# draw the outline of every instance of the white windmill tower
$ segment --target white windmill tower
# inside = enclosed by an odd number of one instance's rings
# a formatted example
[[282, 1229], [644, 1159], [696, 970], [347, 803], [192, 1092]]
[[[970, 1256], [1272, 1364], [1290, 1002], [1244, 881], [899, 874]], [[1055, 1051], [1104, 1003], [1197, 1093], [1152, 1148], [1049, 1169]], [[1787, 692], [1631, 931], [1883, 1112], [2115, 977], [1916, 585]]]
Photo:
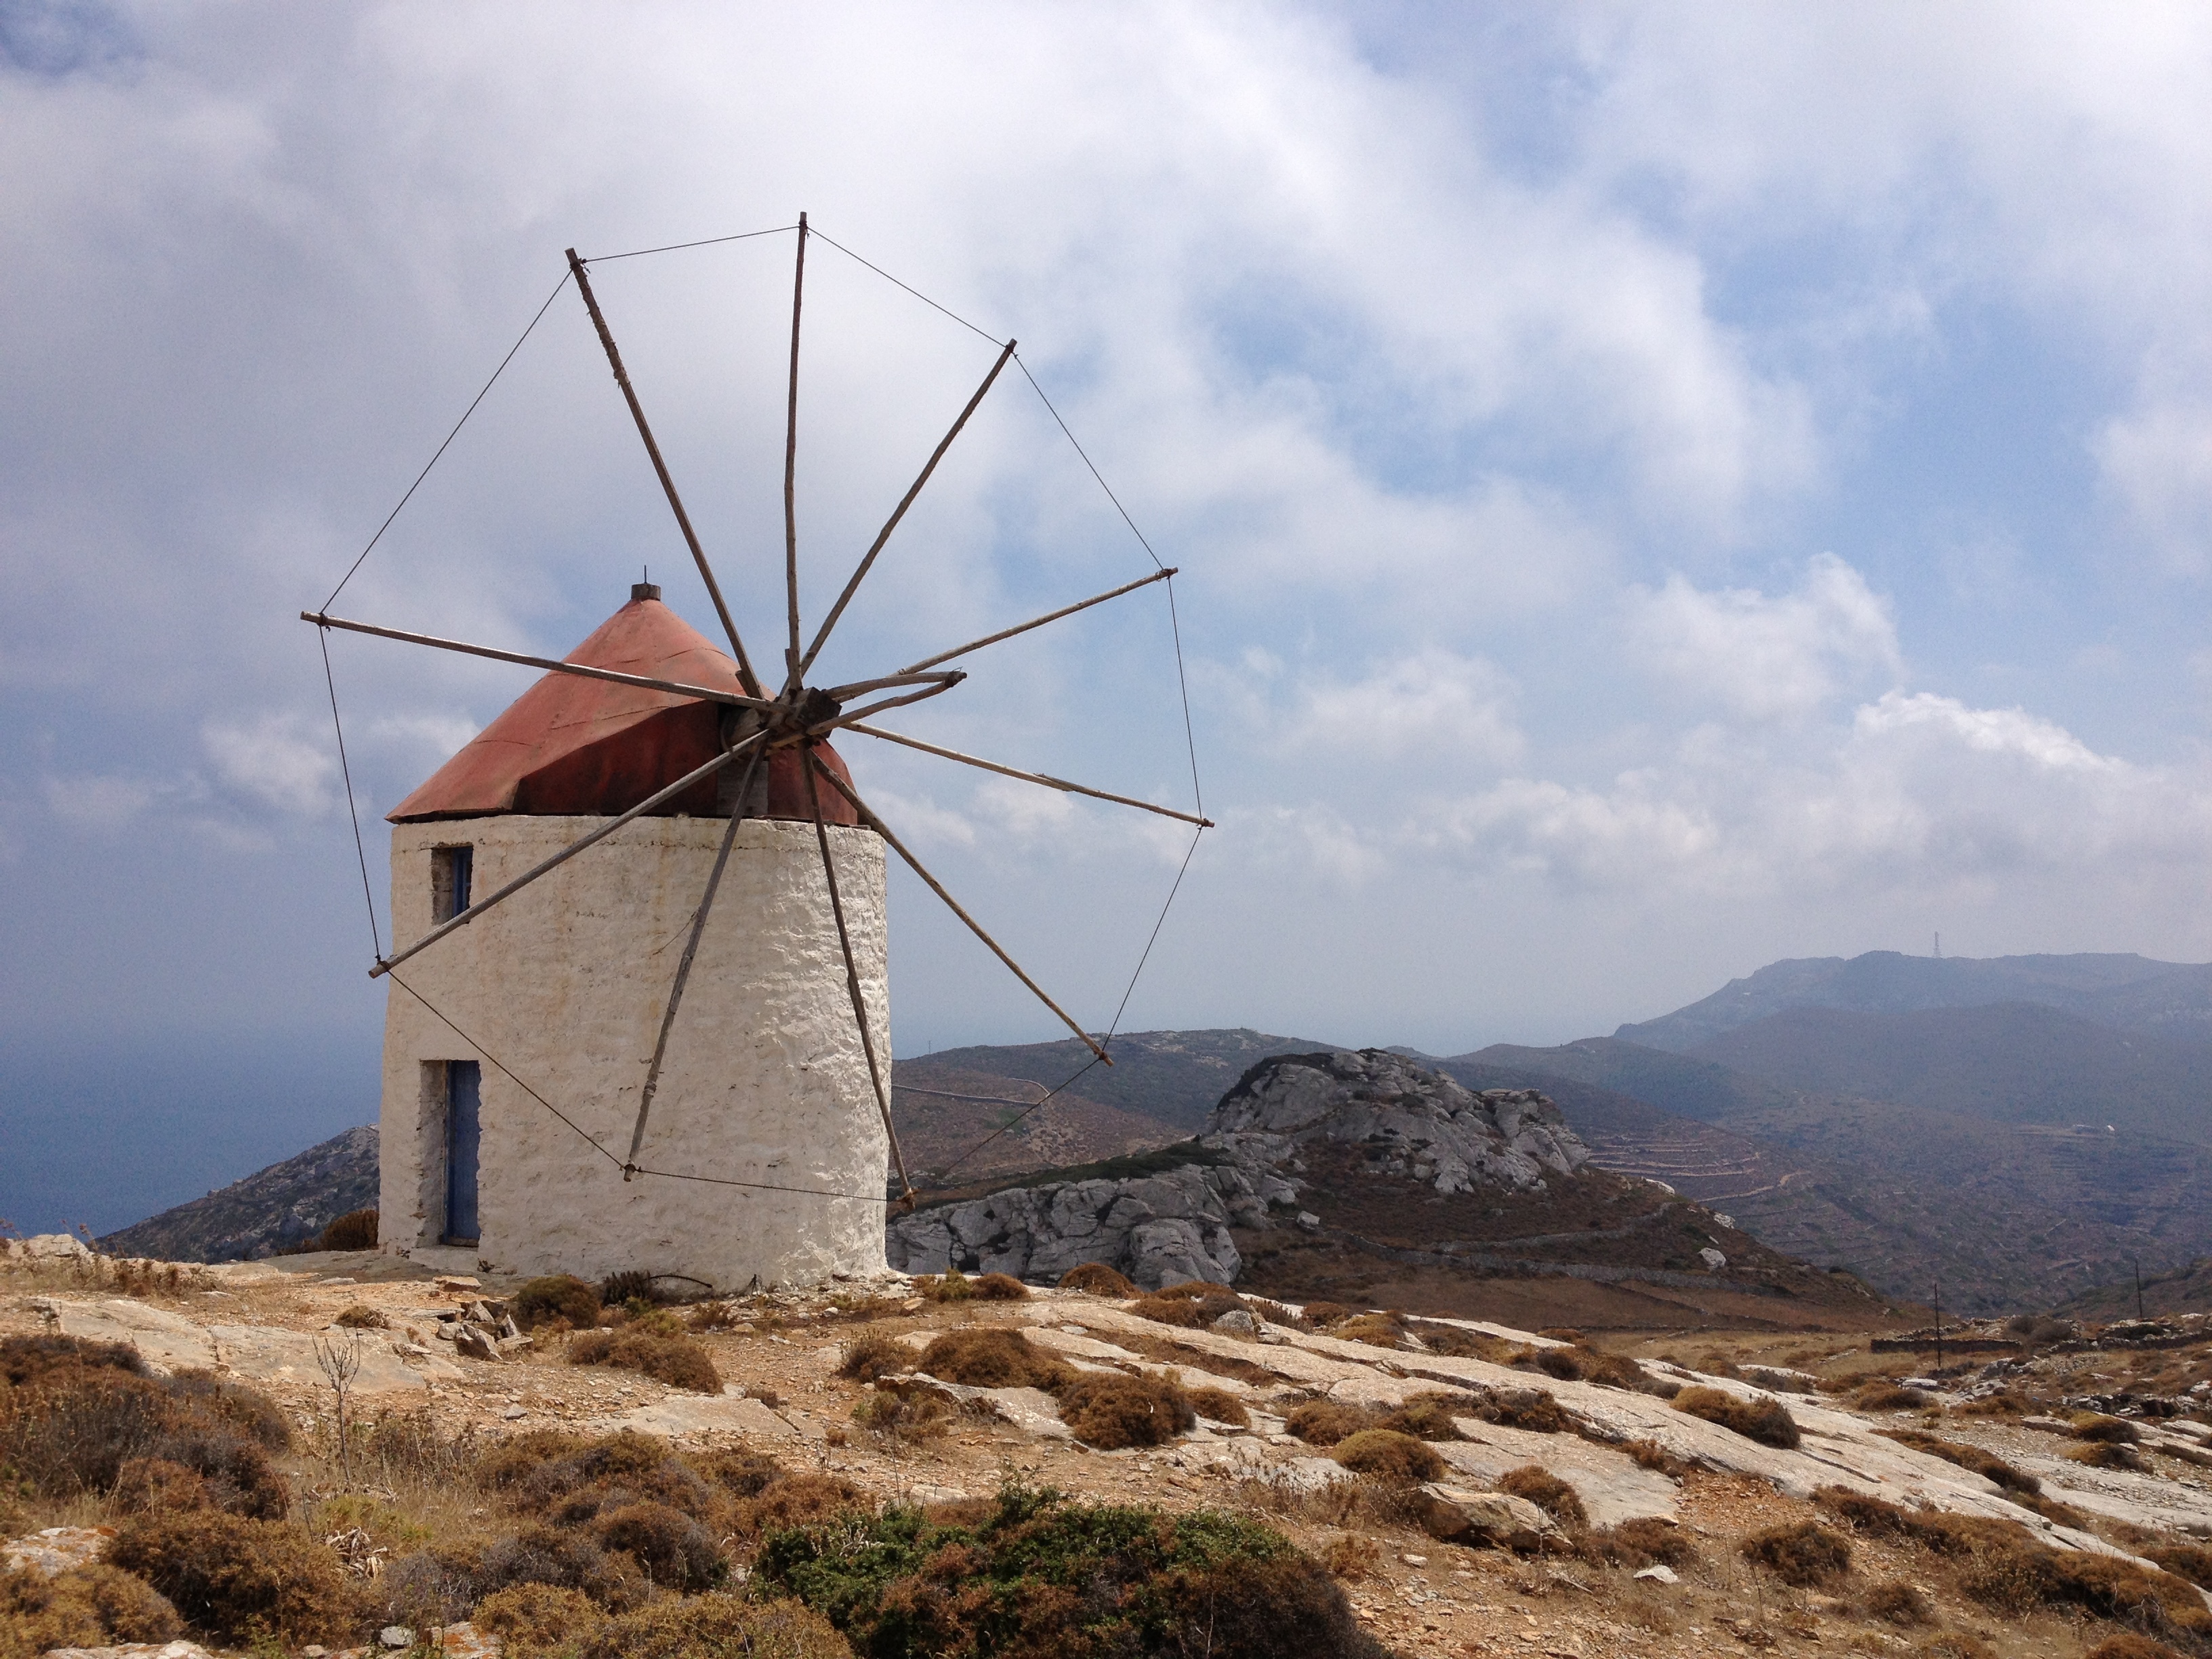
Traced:
[[309, 611], [313, 623], [540, 667], [544, 676], [392, 811], [391, 913], [395, 937], [415, 941], [380, 957], [371, 974], [389, 976], [381, 1118], [381, 1241], [387, 1250], [462, 1246], [494, 1270], [598, 1276], [633, 1268], [725, 1288], [881, 1272], [889, 1172], [911, 1201], [890, 1114], [885, 848], [896, 853], [1103, 1061], [1106, 1052], [963, 909], [864, 800], [830, 738], [850, 732], [1034, 783], [1211, 827], [1204, 817], [980, 760], [869, 723], [879, 712], [945, 692], [965, 678], [952, 659], [1176, 574], [1169, 568], [885, 674], [823, 688], [806, 682], [833, 629], [920, 490], [1015, 352], [1010, 341], [877, 535], [809, 643], [801, 643], [794, 495], [799, 328], [809, 228], [802, 215], [797, 232], [784, 488], [787, 649], [773, 684], [758, 675], [655, 441], [579, 255], [568, 264], [729, 643], [726, 654], [679, 620], [648, 584], [562, 662]]

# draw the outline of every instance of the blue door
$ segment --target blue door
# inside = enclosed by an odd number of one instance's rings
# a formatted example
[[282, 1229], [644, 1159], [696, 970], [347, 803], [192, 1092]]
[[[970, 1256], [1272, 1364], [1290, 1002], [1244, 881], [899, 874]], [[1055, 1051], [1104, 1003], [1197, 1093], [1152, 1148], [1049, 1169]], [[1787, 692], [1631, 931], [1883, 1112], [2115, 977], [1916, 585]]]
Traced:
[[447, 1211], [445, 1237], [449, 1241], [474, 1243], [479, 1239], [478, 1188], [480, 1134], [480, 1065], [474, 1061], [453, 1061], [447, 1063]]

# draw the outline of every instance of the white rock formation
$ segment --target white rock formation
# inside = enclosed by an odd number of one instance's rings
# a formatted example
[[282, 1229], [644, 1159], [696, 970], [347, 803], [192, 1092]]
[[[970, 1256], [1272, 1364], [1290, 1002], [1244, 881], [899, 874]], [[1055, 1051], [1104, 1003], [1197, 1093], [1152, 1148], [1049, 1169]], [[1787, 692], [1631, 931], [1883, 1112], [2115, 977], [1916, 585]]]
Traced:
[[1190, 1164], [1150, 1175], [1018, 1188], [890, 1219], [886, 1249], [892, 1267], [911, 1273], [1000, 1272], [1044, 1283], [1086, 1261], [1110, 1265], [1147, 1290], [1194, 1279], [1230, 1284], [1243, 1265], [1229, 1229], [1268, 1225], [1276, 1219], [1311, 1229], [1319, 1224], [1297, 1210], [1300, 1150], [1320, 1140], [1364, 1147], [1382, 1173], [1419, 1180], [1447, 1194], [1487, 1188], [1541, 1191], [1547, 1175], [1571, 1175], [1589, 1155], [1547, 1097], [1528, 1091], [1470, 1091], [1454, 1080], [1384, 1050], [1270, 1058], [1253, 1068], [1220, 1102]]

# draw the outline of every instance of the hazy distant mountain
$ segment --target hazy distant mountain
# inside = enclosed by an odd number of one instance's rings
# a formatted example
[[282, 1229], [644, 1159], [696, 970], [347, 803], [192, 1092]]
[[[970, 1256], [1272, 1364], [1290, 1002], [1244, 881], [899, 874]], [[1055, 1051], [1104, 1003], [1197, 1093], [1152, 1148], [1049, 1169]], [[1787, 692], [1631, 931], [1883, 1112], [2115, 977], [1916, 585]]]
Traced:
[[367, 1125], [352, 1129], [200, 1199], [181, 1205], [96, 1241], [103, 1250], [114, 1255], [177, 1261], [213, 1262], [260, 1258], [308, 1238], [341, 1215], [379, 1204], [378, 1128]]
[[1614, 1036], [1649, 1047], [1683, 1053], [1744, 1024], [1796, 1007], [1830, 1007], [1887, 1014], [2022, 1001], [2048, 1006], [2118, 1030], [2212, 1040], [2212, 964], [2173, 964], [2130, 954], [2036, 955], [1992, 958], [1922, 957], [1878, 951], [1851, 958], [1792, 959], [1772, 963], [1698, 1002], [1650, 1021], [1620, 1026]]
[[1905, 1012], [1869, 1012], [1836, 1007], [1796, 1006], [1736, 1027], [1695, 1046], [1683, 1060], [1716, 1063], [1788, 1091], [1893, 1102], [2008, 1123], [2094, 1124], [2187, 1141], [2212, 1140], [2212, 1047], [2141, 1031], [2125, 1032], [2044, 1006], [2016, 1001], [1971, 1008], [1938, 1007]]

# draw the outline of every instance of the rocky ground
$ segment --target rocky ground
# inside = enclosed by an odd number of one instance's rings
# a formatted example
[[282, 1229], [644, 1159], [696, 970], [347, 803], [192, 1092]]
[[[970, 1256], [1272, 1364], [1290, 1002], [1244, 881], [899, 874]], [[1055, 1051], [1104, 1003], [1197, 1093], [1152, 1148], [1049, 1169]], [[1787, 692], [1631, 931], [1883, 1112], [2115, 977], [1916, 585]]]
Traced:
[[[852, 1481], [877, 1504], [987, 1497], [1011, 1476], [1100, 1501], [1232, 1509], [1261, 1516], [1334, 1569], [1364, 1624], [1397, 1652], [1426, 1655], [1895, 1652], [2079, 1656], [2126, 1626], [2074, 1604], [1997, 1607], [1966, 1590], [1955, 1561], [1837, 1521], [1832, 1488], [1875, 1496], [1907, 1511], [2010, 1522], [2065, 1556], [2122, 1559], [2212, 1537], [2212, 1333], [2201, 1317], [2088, 1332], [2055, 1321], [2021, 1334], [1986, 1327], [1934, 1377], [1918, 1337], [1814, 1333], [1617, 1333], [1586, 1342], [1464, 1321], [1372, 1318], [1321, 1330], [1264, 1304], [1234, 1309], [1218, 1328], [1161, 1323], [1158, 1302], [1036, 1288], [1022, 1301], [931, 1301], [907, 1278], [754, 1296], [690, 1318], [724, 1384], [718, 1395], [671, 1387], [631, 1372], [566, 1363], [565, 1342], [503, 1336], [502, 1303], [518, 1286], [370, 1252], [193, 1269], [20, 1252], [0, 1265], [0, 1336], [50, 1332], [126, 1340], [161, 1368], [204, 1368], [266, 1392], [301, 1431], [288, 1473], [310, 1526], [347, 1488], [317, 1341], [362, 1340], [352, 1412], [428, 1411], [442, 1430], [489, 1439], [541, 1428], [643, 1431], [692, 1448], [744, 1443]], [[1206, 1421], [1153, 1449], [1094, 1450], [1072, 1437], [1049, 1395], [1033, 1389], [965, 1388], [914, 1370], [932, 1337], [969, 1328], [1012, 1328], [1079, 1370], [1162, 1374], [1234, 1396], [1249, 1422]], [[1321, 1400], [1378, 1414], [1436, 1393], [1447, 1396], [1439, 1478], [1414, 1485], [1360, 1477], [1288, 1430], [1297, 1407]], [[1745, 1559], [1747, 1538], [1804, 1520], [1848, 1539], [1850, 1568], [1813, 1588]], [[1802, 1437], [1795, 1449], [1761, 1443], [1661, 1396], [1684, 1385], [1743, 1402], [1781, 1400]], [[1985, 1452], [2042, 1487], [2032, 1508], [1984, 1476], [1891, 1437], [1901, 1431]], [[954, 1412], [909, 1433], [868, 1429], [870, 1402], [891, 1393], [951, 1401]], [[1532, 1466], [1565, 1483], [1586, 1516], [1572, 1525], [1498, 1489]], [[18, 1531], [110, 1519], [98, 1497], [15, 1503]], [[1640, 1520], [1683, 1541], [1671, 1567], [1606, 1548], [1606, 1537]], [[840, 1376], [841, 1358], [872, 1334], [902, 1345], [902, 1358], [874, 1383]], [[2130, 1448], [2102, 1468], [2075, 1460], [2085, 1420], [2125, 1423]], [[447, 1496], [387, 1524], [419, 1530], [465, 1500]], [[1599, 1351], [1639, 1363], [1594, 1381]], [[388, 1322], [364, 1331], [334, 1323], [356, 1308]], [[376, 1470], [356, 1468], [354, 1486], [377, 1488]]]

